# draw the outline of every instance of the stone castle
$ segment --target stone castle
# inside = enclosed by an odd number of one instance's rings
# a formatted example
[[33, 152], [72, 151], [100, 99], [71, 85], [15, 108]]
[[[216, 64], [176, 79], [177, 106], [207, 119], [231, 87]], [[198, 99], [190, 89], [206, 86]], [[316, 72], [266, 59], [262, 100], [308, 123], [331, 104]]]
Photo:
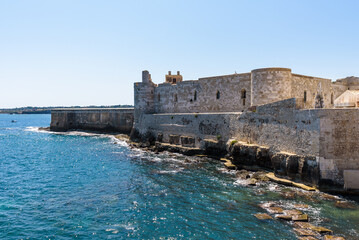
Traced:
[[359, 101], [359, 78], [351, 77], [337, 80], [333, 82], [329, 79], [294, 74], [289, 68], [264, 68], [253, 70], [249, 73], [235, 74], [202, 78], [184, 81], [179, 71], [175, 76], [170, 72], [166, 75], [164, 83], [154, 84], [148, 71], [142, 71], [142, 82], [134, 83], [134, 103], [135, 101], [133, 136], [142, 141], [150, 140], [162, 146], [175, 146], [192, 149], [217, 149], [217, 151], [233, 151], [233, 145], [237, 145], [237, 153], [233, 153], [234, 160], [246, 165], [262, 163], [266, 166], [274, 168], [277, 172], [317, 184], [321, 182], [343, 186], [348, 189], [359, 189], [359, 149], [357, 142], [359, 135], [359, 129], [356, 124], [359, 120], [359, 112], [357, 108]]

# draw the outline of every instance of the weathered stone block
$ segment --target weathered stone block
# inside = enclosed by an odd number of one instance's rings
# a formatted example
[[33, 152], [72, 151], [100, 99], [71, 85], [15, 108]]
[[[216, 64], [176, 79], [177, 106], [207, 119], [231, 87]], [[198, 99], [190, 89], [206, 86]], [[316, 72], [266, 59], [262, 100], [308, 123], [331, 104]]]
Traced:
[[163, 133], [158, 133], [157, 136], [157, 141], [159, 142], [163, 142]]
[[169, 143], [172, 144], [176, 145], [180, 145], [180, 136], [178, 135], [169, 135]]
[[181, 136], [181, 142], [182, 146], [190, 147], [194, 147], [195, 145], [195, 138], [186, 136]]

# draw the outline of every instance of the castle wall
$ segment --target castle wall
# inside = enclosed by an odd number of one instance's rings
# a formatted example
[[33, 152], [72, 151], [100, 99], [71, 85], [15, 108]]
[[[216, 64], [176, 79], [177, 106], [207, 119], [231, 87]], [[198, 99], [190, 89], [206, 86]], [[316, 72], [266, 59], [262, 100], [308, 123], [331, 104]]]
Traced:
[[359, 127], [357, 124], [359, 121], [359, 111], [356, 109], [322, 109], [319, 116], [321, 120], [320, 125], [320, 147], [319, 145], [320, 153], [320, 165], [321, 173], [323, 178], [332, 180], [336, 182], [343, 183], [343, 174], [345, 170], [359, 170], [359, 147], [358, 143], [359, 135]]
[[[246, 109], [251, 105], [250, 100], [251, 95], [250, 90], [250, 74], [233, 74], [233, 75], [205, 78], [201, 78], [196, 81], [185, 81], [173, 85], [166, 83], [158, 85], [155, 90], [154, 98], [155, 112], [158, 113], [168, 113], [215, 112], [223, 112], [242, 111]], [[242, 90], [246, 91], [246, 98], [243, 102], [242, 94]], [[219, 91], [219, 98], [216, 97]]]
[[96, 108], [94, 109], [56, 109], [51, 111], [51, 120], [50, 129], [54, 131], [64, 131], [76, 129], [89, 130], [109, 131], [113, 131], [123, 133], [130, 133], [132, 129], [134, 118], [134, 110], [130, 108], [123, 109], [113, 108], [111, 109], [107, 108]]
[[[336, 98], [340, 95], [339, 92], [341, 90], [334, 91], [332, 87], [331, 79], [326, 79], [314, 77], [300, 75], [296, 74], [292, 74], [292, 97], [297, 99], [297, 105], [301, 108], [308, 109], [315, 108], [315, 104], [316, 96], [319, 92], [323, 98], [324, 108], [333, 108], [333, 103]], [[306, 92], [306, 101], [304, 101], [304, 92]]]
[[302, 155], [310, 155], [315, 156], [319, 154], [319, 120], [317, 117], [317, 110], [297, 110], [295, 98], [257, 107], [255, 112], [248, 111], [241, 115], [237, 121], [233, 125], [235, 134], [231, 137], [242, 141], [268, 147], [273, 151], [282, 151]]
[[138, 129], [139, 133], [143, 135], [150, 132], [157, 138], [160, 133], [161, 137], [161, 142], [165, 142], [169, 143], [171, 135], [185, 136], [190, 137], [195, 139], [193, 147], [201, 147], [202, 141], [205, 139], [219, 140], [226, 141], [233, 135], [233, 129], [232, 123], [239, 117], [241, 113], [218, 113], [214, 114], [208, 113], [177, 113], [175, 114], [147, 114], [142, 116]]

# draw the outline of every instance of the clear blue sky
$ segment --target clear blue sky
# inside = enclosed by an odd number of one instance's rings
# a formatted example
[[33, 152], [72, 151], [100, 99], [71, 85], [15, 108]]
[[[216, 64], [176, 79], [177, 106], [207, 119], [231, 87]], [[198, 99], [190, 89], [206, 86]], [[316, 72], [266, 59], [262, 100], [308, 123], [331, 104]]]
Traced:
[[256, 68], [267, 67], [289, 67], [296, 73], [335, 79], [353, 75], [359, 77], [359, 1], [302, 0], [264, 1], [257, 0], [235, 1], [190, 0], [112, 1], [73, 0], [69, 1], [0, 0], [0, 108], [22, 106], [52, 106], [133, 104], [133, 82], [141, 81], [141, 70], [150, 70], [155, 83], [163, 82], [165, 73], [169, 70], [175, 71], [180, 70], [186, 80], [207, 76], [246, 72]]

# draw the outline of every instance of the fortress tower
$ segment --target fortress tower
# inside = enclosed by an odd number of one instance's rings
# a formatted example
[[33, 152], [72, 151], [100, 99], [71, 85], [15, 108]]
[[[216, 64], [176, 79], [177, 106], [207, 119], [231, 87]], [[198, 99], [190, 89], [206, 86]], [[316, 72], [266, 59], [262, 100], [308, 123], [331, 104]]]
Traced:
[[292, 90], [291, 82], [292, 76], [291, 69], [285, 68], [262, 68], [262, 69], [251, 70], [251, 105], [256, 106], [270, 103], [286, 99], [291, 98], [291, 88]]
[[147, 70], [143, 71], [142, 72], [142, 82], [138, 82], [134, 84], [134, 95], [135, 117], [135, 121], [140, 119], [140, 115], [144, 113], [145, 114], [149, 114], [154, 113], [154, 91], [156, 86], [157, 85], [152, 82], [151, 76]]

